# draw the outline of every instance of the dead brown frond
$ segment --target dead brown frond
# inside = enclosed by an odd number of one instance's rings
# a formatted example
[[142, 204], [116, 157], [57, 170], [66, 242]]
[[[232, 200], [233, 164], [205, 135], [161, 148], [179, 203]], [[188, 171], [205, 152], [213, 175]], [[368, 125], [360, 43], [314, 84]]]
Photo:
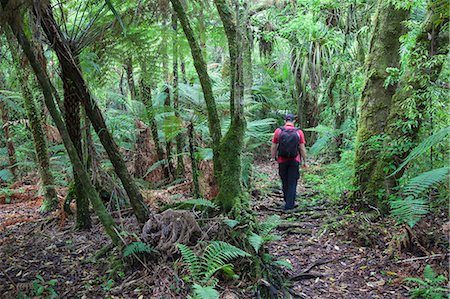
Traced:
[[142, 239], [153, 246], [157, 250], [166, 255], [171, 256], [177, 252], [176, 245], [177, 243], [188, 244], [198, 238], [201, 232], [200, 228], [192, 213], [188, 211], [178, 211], [169, 209], [160, 214], [153, 213], [144, 226], [142, 232]]

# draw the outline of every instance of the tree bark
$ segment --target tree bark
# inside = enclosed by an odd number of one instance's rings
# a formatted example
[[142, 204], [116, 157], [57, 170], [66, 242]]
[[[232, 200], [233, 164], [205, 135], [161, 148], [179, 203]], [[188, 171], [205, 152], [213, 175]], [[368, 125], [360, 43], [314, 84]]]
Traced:
[[[71, 162], [85, 189], [86, 193], [90, 195], [91, 202], [106, 232], [110, 237], [115, 245], [119, 244], [120, 238], [118, 230], [111, 215], [107, 213], [106, 209], [93, 186], [87, 173], [84, 168], [82, 163], [78, 156], [77, 152], [68, 134], [67, 129], [55, 103], [54, 97], [57, 97], [55, 90], [52, 86], [46, 73], [42, 68], [33, 50], [33, 49], [22, 28], [21, 21], [17, 19], [18, 13], [6, 12], [8, 23], [13, 31], [29, 62], [43, 91], [45, 103], [55, 123], [62, 138]], [[8, 8], [8, 0], [0, 0], [2, 6], [4, 11]]]
[[193, 197], [195, 198], [199, 198], [200, 196], [199, 179], [199, 171], [198, 164], [197, 160], [195, 156], [195, 148], [196, 144], [194, 136], [194, 126], [192, 121], [191, 121], [188, 126], [189, 146], [189, 152], [190, 156], [192, 173], [193, 187]]
[[31, 130], [35, 148], [38, 170], [42, 185], [44, 196], [44, 201], [40, 208], [41, 212], [48, 212], [56, 210], [58, 207], [58, 199], [54, 184], [54, 179], [50, 169], [50, 162], [47, 150], [47, 144], [40, 114], [37, 110], [33, 96], [29, 86], [28, 78], [29, 76], [28, 62], [25, 56], [21, 59], [20, 59], [14, 43], [12, 35], [9, 30], [6, 33], [11, 53], [14, 63], [15, 70], [19, 81], [24, 102], [25, 109]]
[[202, 87], [204, 99], [207, 107], [208, 123], [209, 130], [212, 140], [212, 147], [214, 156], [213, 160], [215, 177], [218, 178], [221, 172], [221, 166], [219, 150], [221, 135], [221, 128], [213, 93], [211, 80], [208, 74], [207, 66], [200, 47], [195, 37], [195, 36], [180, 0], [171, 0], [173, 7], [176, 12], [181, 25], [188, 41], [193, 59], [195, 68], [199, 77], [200, 83]]
[[40, 17], [41, 23], [45, 33], [58, 57], [61, 66], [68, 69], [68, 77], [73, 83], [76, 88], [77, 95], [83, 105], [92, 124], [115, 169], [115, 171], [120, 179], [129, 197], [131, 206], [137, 218], [140, 223], [145, 223], [149, 217], [149, 210], [146, 204], [144, 203], [143, 198], [126, 167], [119, 149], [107, 127], [100, 109], [91, 95], [83, 78], [80, 68], [75, 62], [73, 54], [64, 40], [54, 19], [49, 5], [35, 5], [35, 11]]
[[[70, 78], [71, 69], [64, 64], [61, 64], [61, 79], [63, 83], [64, 97], [64, 111], [63, 115], [69, 135], [77, 151], [79, 157], [81, 161], [84, 161], [83, 157], [80, 115], [80, 101], [78, 98], [76, 88]], [[74, 171], [73, 173], [75, 186], [76, 204], [76, 227], [79, 229], [87, 229], [91, 227], [91, 223], [89, 211], [89, 202], [86, 194], [84, 193], [82, 184], [78, 176]], [[79, 65], [78, 57], [74, 56], [74, 60], [77, 65]]]
[[387, 1], [379, 0], [372, 27], [373, 31], [371, 37], [368, 56], [366, 58], [366, 82], [362, 95], [360, 116], [358, 122], [357, 142], [355, 166], [355, 184], [360, 189], [353, 195], [352, 202], [354, 206], [360, 209], [369, 209], [369, 206], [375, 206], [384, 211], [388, 208], [386, 202], [380, 199], [379, 192], [383, 185], [383, 179], [374, 175], [375, 168], [380, 155], [380, 139], [385, 130], [386, 124], [395, 90], [394, 86], [384, 87], [384, 83], [388, 75], [386, 68], [399, 66], [399, 49], [400, 45], [399, 38], [404, 31], [403, 22], [408, 18], [409, 12], [403, 9], [396, 10], [393, 5]]
[[134, 79], [133, 74], [133, 69], [132, 58], [130, 57], [126, 59], [125, 64], [125, 69], [127, 77], [127, 81], [130, 93], [131, 99], [132, 101], [136, 100], [136, 88]]
[[6, 140], [7, 150], [9, 161], [9, 168], [14, 178], [16, 178], [17, 165], [14, 143], [13, 143], [9, 128], [9, 119], [8, 110], [5, 104], [4, 103], [0, 103], [0, 111], [3, 124], [4, 135]]
[[243, 108], [244, 104], [244, 75], [243, 42], [244, 38], [241, 26], [237, 23], [241, 17], [240, 8], [238, 2], [234, 2], [236, 10], [234, 17], [230, 8], [225, 0], [214, 0], [217, 9], [224, 27], [225, 33], [227, 37], [230, 57], [230, 98], [231, 124], [229, 129], [220, 144], [220, 154], [222, 169], [219, 184], [219, 193], [217, 201], [225, 212], [230, 212], [233, 208], [237, 211], [241, 204], [243, 192], [241, 178], [241, 159], [246, 122], [245, 121]]
[[[419, 130], [423, 121], [423, 116], [426, 112], [427, 103], [428, 99], [426, 95], [430, 86], [437, 81], [445, 61], [445, 57], [448, 53], [447, 47], [449, 39], [448, 33], [441, 31], [449, 21], [436, 13], [434, 5], [439, 2], [429, 2], [428, 15], [422, 26], [421, 33], [416, 37], [415, 46], [404, 72], [401, 77], [395, 93], [392, 98], [392, 106], [387, 121], [384, 145], [384, 151], [377, 163], [374, 176], [384, 179], [384, 185], [388, 194], [395, 193], [394, 189], [398, 185], [398, 181], [403, 175], [405, 167], [390, 177], [385, 176], [390, 172], [396, 170], [403, 161], [417, 144], [419, 140]], [[413, 100], [413, 106], [416, 110], [412, 114], [409, 109], [405, 109], [405, 103], [409, 100]], [[441, 18], [442, 22], [436, 26], [436, 20]], [[440, 55], [442, 59], [435, 59], [436, 55]]]
[[[180, 116], [179, 107], [179, 97], [178, 84], [179, 80], [178, 65], [178, 21], [175, 11], [172, 15], [173, 42], [173, 54], [172, 52], [173, 60], [173, 103], [175, 112], [175, 116], [181, 120]], [[175, 173], [175, 178], [182, 178], [184, 175], [184, 164], [183, 160], [184, 144], [184, 137], [182, 131], [176, 136], [177, 158], [177, 165]]]

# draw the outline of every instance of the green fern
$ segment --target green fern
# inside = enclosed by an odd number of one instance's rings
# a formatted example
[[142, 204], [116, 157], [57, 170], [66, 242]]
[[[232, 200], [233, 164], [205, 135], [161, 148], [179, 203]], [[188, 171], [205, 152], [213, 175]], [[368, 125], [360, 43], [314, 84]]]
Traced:
[[415, 159], [419, 156], [425, 153], [432, 147], [438, 144], [439, 143], [444, 141], [449, 134], [450, 132], [450, 126], [440, 130], [427, 138], [414, 148], [406, 158], [404, 162], [400, 165], [396, 171], [389, 176], [391, 176], [395, 174], [403, 168], [410, 162]]
[[202, 286], [194, 283], [193, 288], [195, 296], [194, 298], [197, 299], [218, 299], [221, 297], [220, 296], [219, 292], [212, 287], [210, 286]]
[[217, 271], [222, 270], [234, 276], [232, 270], [232, 266], [229, 262], [234, 259], [240, 257], [249, 257], [250, 254], [228, 243], [220, 241], [211, 241], [206, 247], [202, 255], [198, 257], [188, 246], [179, 243], [177, 246], [181, 253], [183, 260], [187, 265], [189, 269], [192, 281], [204, 285], [215, 285], [216, 281], [211, 279]]
[[201, 266], [201, 262], [199, 258], [190, 248], [183, 244], [178, 244], [177, 246], [181, 253], [182, 257], [184, 261], [187, 265], [189, 269], [191, 275], [192, 281], [199, 281], [200, 279], [200, 273], [202, 268]]
[[123, 254], [124, 257], [127, 257], [134, 254], [141, 253], [151, 253], [156, 252], [151, 246], [145, 243], [141, 242], [134, 242], [130, 244], [124, 249]]
[[412, 288], [410, 292], [411, 292], [412, 298], [426, 298], [435, 299], [444, 298], [448, 297], [449, 291], [445, 286], [447, 279], [444, 275], [437, 275], [433, 270], [430, 265], [427, 265], [424, 270], [423, 275], [424, 279], [418, 278], [406, 278], [405, 281], [414, 284], [418, 286], [417, 288]]
[[407, 223], [411, 228], [425, 215], [429, 212], [428, 200], [424, 197], [421, 197], [424, 192], [445, 179], [449, 172], [449, 167], [444, 167], [442, 168], [436, 169], [423, 173], [412, 179], [402, 189], [402, 193], [407, 197], [404, 199], [395, 200], [391, 202], [392, 215], [397, 218], [397, 221]]
[[264, 241], [263, 237], [262, 237], [259, 235], [252, 232], [248, 238], [248, 240], [250, 244], [254, 249], [257, 254], [259, 250], [262, 245], [263, 245]]
[[182, 209], [202, 208], [206, 208], [217, 209], [218, 207], [216, 204], [209, 200], [203, 199], [204, 198], [199, 198], [197, 199], [193, 199], [181, 201], [174, 204], [168, 205], [162, 210], [165, 210], [169, 208], [184, 210]]
[[430, 171], [423, 173], [412, 179], [408, 183], [403, 189], [403, 193], [407, 196], [411, 196], [416, 197], [420, 196], [423, 192], [427, 190], [436, 184], [441, 182], [449, 173], [449, 167], [444, 167], [442, 168], [434, 169]]

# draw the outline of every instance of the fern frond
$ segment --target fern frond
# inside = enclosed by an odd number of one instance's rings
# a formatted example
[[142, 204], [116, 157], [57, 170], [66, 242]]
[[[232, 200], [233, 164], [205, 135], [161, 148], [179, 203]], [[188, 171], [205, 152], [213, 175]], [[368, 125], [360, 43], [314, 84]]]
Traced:
[[201, 286], [197, 284], [194, 284], [193, 286], [195, 297], [193, 298], [200, 299], [219, 299], [219, 292], [212, 287], [210, 286]]
[[227, 265], [228, 262], [238, 257], [247, 257], [251, 255], [246, 252], [228, 243], [221, 241], [212, 241], [205, 249], [203, 257], [204, 263], [203, 265], [205, 273], [205, 279], [208, 280], [218, 270], [223, 266]]
[[391, 212], [394, 217], [400, 222], [406, 223], [411, 227], [418, 223], [421, 218], [428, 213], [429, 209], [427, 200], [423, 198], [418, 198], [416, 199], [411, 196], [404, 199], [396, 200], [390, 203], [392, 211]]
[[448, 175], [449, 171], [449, 167], [444, 167], [442, 168], [434, 169], [430, 171], [423, 173], [412, 179], [411, 179], [403, 189], [403, 193], [407, 196], [417, 197], [421, 195], [424, 191], [441, 182]]
[[249, 235], [248, 240], [250, 244], [254, 249], [257, 254], [260, 248], [264, 242], [263, 238], [259, 235], [252, 232], [250, 236]]
[[200, 276], [201, 264], [199, 259], [196, 255], [190, 248], [183, 244], [177, 244], [177, 248], [180, 250], [183, 260], [187, 265], [194, 281], [198, 281], [200, 280]]
[[408, 164], [410, 162], [419, 156], [427, 152], [430, 148], [443, 141], [444, 141], [450, 132], [450, 126], [447, 127], [442, 129], [427, 138], [414, 148], [406, 158], [404, 162], [400, 165], [396, 171], [389, 176], [391, 176], [395, 174]]
[[265, 219], [261, 224], [261, 235], [266, 235], [276, 228], [280, 225], [282, 221], [280, 216], [278, 215], [271, 215], [271, 216]]
[[199, 199], [192, 199], [179, 202], [174, 204], [172, 208], [179, 209], [189, 209], [197, 207], [205, 207], [209, 208], [216, 209], [219, 207], [214, 203], [212, 201], [201, 198], [197, 198]]
[[149, 245], [145, 243], [141, 242], [134, 242], [130, 244], [124, 249], [123, 254], [124, 257], [127, 257], [133, 254], [142, 253], [151, 253], [156, 251]]

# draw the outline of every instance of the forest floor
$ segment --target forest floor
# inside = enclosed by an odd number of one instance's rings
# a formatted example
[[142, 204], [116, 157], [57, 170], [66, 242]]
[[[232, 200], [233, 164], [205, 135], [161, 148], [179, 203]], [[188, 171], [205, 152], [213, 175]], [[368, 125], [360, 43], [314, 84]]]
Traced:
[[[253, 192], [252, 207], [260, 220], [277, 213], [284, 220], [277, 230], [282, 239], [269, 244], [269, 251], [280, 259], [286, 259], [294, 268], [288, 271], [293, 280], [292, 291], [302, 298], [408, 298], [409, 286], [404, 284], [403, 279], [407, 277], [421, 277], [425, 266], [431, 264], [434, 270], [448, 277], [448, 255], [441, 245], [446, 236], [441, 230], [443, 222], [433, 223], [433, 227], [421, 228], [428, 233], [428, 244], [418, 236], [414, 240], [426, 252], [389, 252], [391, 241], [402, 231], [389, 219], [375, 221], [366, 216], [346, 210], [323, 196], [315, 183], [301, 181], [299, 185], [299, 206], [293, 213], [282, 212], [282, 196], [279, 190], [279, 181], [275, 165], [264, 163], [256, 165], [255, 193]], [[31, 184], [20, 186], [20, 193], [11, 195], [7, 202], [0, 199], [0, 298], [16, 298], [18, 294], [33, 297], [40, 287], [43, 295], [51, 295], [53, 289], [62, 298], [186, 298], [185, 286], [177, 269], [180, 265], [170, 260], [146, 263], [146, 267], [133, 264], [112, 274], [110, 260], [97, 261], [93, 258], [98, 251], [108, 243], [108, 238], [103, 232], [97, 218], [93, 216], [93, 228], [89, 231], [77, 231], [73, 229], [73, 219], [62, 219], [58, 214], [43, 216], [37, 211], [41, 198], [36, 195], [37, 189]], [[170, 198], [179, 198], [180, 189], [172, 188], [158, 191], [147, 196], [147, 203], [155, 208], [171, 201]], [[129, 209], [113, 214], [117, 222], [128, 231], [138, 233], [138, 226]], [[320, 166], [310, 167], [307, 172], [321, 174]], [[230, 285], [220, 292], [230, 294], [228, 289], [237, 291], [235, 286]], [[404, 245], [414, 248], [414, 244], [398, 243], [400, 247]], [[245, 298], [239, 296], [227, 298]], [[430, 231], [435, 234], [430, 237]]]

